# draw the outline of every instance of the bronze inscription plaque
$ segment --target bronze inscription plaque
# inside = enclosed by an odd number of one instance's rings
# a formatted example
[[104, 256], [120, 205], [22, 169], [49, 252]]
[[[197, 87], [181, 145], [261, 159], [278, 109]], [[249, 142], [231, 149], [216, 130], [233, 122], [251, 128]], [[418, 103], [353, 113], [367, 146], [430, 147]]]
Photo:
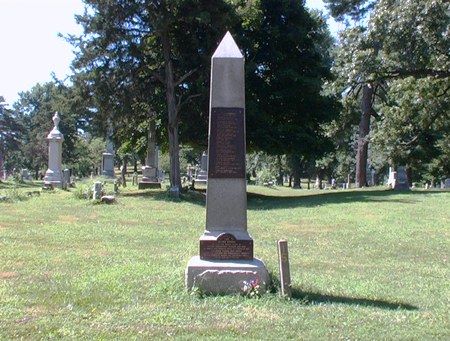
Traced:
[[253, 240], [238, 240], [231, 234], [227, 233], [223, 233], [219, 235], [216, 241], [200, 241], [200, 259], [221, 260], [253, 260]]
[[245, 120], [243, 108], [211, 108], [210, 129], [208, 177], [213, 178], [245, 178]]

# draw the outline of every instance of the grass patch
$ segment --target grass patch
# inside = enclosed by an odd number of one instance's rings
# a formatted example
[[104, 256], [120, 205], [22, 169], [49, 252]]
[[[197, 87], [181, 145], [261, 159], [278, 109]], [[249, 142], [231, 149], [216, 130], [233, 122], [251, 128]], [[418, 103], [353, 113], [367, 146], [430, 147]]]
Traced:
[[[153, 339], [270, 340], [276, 339], [345, 340], [444, 340], [448, 337], [449, 277], [448, 259], [450, 215], [450, 196], [448, 192], [417, 191], [402, 193], [382, 190], [314, 191], [249, 186], [248, 205], [248, 229], [255, 241], [255, 255], [266, 263], [270, 272], [277, 275], [276, 240], [283, 238], [289, 241], [293, 297], [290, 301], [281, 300], [277, 292], [253, 300], [238, 296], [197, 297], [184, 290], [184, 273], [188, 260], [198, 253], [198, 240], [205, 227], [205, 192], [188, 190], [180, 201], [171, 201], [165, 191], [155, 190], [138, 191], [135, 187], [120, 188], [117, 205], [92, 205], [92, 201], [77, 199], [73, 189], [66, 191], [56, 190], [22, 201], [0, 203], [0, 339]], [[20, 191], [30, 191], [35, 187], [21, 187]]]

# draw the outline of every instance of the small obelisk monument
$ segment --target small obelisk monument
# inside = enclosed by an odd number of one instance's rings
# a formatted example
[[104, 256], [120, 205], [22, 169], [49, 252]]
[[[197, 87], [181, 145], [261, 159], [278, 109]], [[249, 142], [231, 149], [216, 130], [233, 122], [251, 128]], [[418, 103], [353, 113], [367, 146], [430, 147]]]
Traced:
[[190, 259], [186, 271], [186, 285], [188, 289], [199, 288], [202, 292], [216, 294], [238, 293], [244, 288], [245, 283], [258, 282], [263, 291], [270, 280], [265, 264], [253, 256], [253, 241], [247, 231], [247, 203], [245, 161], [245, 103], [244, 58], [230, 33], [228, 31], [212, 56], [211, 73], [208, 159], [208, 180], [206, 206], [206, 230], [200, 238], [200, 255]]
[[63, 180], [61, 168], [62, 160], [62, 143], [64, 139], [63, 134], [59, 130], [59, 126], [60, 118], [58, 112], [55, 113], [52, 119], [54, 124], [53, 128], [48, 135], [47, 138], [49, 145], [48, 164], [48, 168], [45, 175], [43, 187], [46, 188], [52, 187], [63, 188]]

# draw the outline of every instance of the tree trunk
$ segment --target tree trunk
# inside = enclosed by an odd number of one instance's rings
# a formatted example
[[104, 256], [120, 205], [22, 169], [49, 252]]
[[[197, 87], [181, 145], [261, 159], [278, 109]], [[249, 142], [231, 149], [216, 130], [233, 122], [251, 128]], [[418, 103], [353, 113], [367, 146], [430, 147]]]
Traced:
[[155, 163], [156, 141], [156, 123], [154, 119], [152, 117], [149, 122], [148, 134], [147, 149], [147, 157], [145, 162], [146, 166], [157, 167]]
[[360, 187], [367, 186], [367, 180], [366, 173], [368, 153], [368, 141], [367, 137], [370, 131], [370, 120], [373, 109], [372, 110], [372, 105], [373, 89], [370, 83], [363, 86], [363, 92], [361, 106], [361, 119], [359, 125], [359, 130], [357, 151], [356, 168], [356, 186], [360, 188]]
[[279, 186], [283, 186], [284, 184], [283, 169], [282, 164], [281, 157], [279, 154], [277, 157], [278, 174], [277, 181], [277, 185]]
[[126, 158], [125, 155], [122, 161], [121, 172], [121, 174], [122, 186], [125, 187], [127, 186], [126, 182], [127, 164]]
[[168, 33], [168, 29], [165, 29], [161, 37], [162, 39], [163, 52], [165, 63], [165, 75], [166, 97], [168, 112], [168, 134], [169, 146], [170, 168], [169, 181], [170, 179], [170, 192], [173, 197], [178, 198], [179, 196], [179, 191], [181, 187], [181, 182], [179, 158], [179, 147], [178, 124], [178, 110], [176, 100], [174, 75], [173, 66], [171, 58], [171, 50], [170, 41]]

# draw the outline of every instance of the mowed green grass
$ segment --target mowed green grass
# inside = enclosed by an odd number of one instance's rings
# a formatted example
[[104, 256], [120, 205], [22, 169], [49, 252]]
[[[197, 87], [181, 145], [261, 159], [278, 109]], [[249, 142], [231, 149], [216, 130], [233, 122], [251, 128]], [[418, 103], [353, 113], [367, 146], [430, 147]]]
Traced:
[[446, 340], [450, 339], [449, 298], [449, 264], [450, 192], [418, 191], [403, 193], [382, 190], [314, 191], [248, 186], [248, 229], [254, 240], [255, 256], [263, 260], [274, 277], [278, 277], [276, 241], [280, 239], [288, 240], [293, 293], [292, 300], [281, 299], [278, 292], [265, 294], [261, 299], [248, 299], [241, 296], [213, 296], [201, 298], [185, 291], [184, 274], [188, 260], [198, 253], [198, 240], [205, 228], [205, 198], [203, 192], [189, 192], [180, 202], [168, 199], [165, 192], [154, 190], [140, 191], [130, 186], [117, 197], [117, 205], [102, 205], [74, 198], [73, 193], [58, 190], [13, 203], [0, 203], [0, 339], [25, 339], [147, 340], [154, 339], [205, 340]]

